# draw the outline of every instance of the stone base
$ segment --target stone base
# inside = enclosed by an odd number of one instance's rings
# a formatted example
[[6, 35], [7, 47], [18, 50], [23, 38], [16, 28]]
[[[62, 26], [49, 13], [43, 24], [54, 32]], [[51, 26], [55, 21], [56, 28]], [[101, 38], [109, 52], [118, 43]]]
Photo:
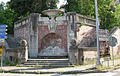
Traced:
[[53, 48], [54, 47], [50, 46], [48, 48], [41, 50], [41, 51], [38, 56], [67, 56], [67, 52], [65, 52], [65, 50], [60, 48], [57, 46]]

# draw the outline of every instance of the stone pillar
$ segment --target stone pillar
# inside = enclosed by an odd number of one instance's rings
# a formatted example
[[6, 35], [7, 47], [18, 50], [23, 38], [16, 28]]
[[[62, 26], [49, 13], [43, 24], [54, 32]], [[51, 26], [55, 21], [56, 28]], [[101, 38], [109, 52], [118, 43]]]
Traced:
[[68, 54], [69, 56], [69, 53], [70, 49], [69, 51], [71, 44], [70, 45], [71, 40], [75, 39], [74, 40], [76, 39], [75, 28], [75, 22], [76, 18], [75, 20], [76, 16], [76, 13], [72, 12], [73, 13], [69, 12], [64, 16], [66, 16], [67, 24], [67, 44]]
[[76, 40], [71, 40], [70, 44], [71, 42], [71, 45], [69, 49], [69, 60], [71, 63], [71, 64], [75, 65], [79, 64], [77, 63], [78, 53], [78, 47], [76, 45]]
[[84, 63], [83, 49], [81, 48], [79, 48], [78, 52], [78, 56], [77, 61], [79, 65], [85, 64]]
[[[68, 12], [66, 15], [66, 19], [68, 23], [67, 28], [67, 36], [68, 50], [69, 60], [71, 63], [76, 65], [77, 63], [78, 49], [76, 45], [76, 22], [75, 24], [76, 20], [76, 13], [72, 12]], [[71, 42], [72, 42], [72, 43], [71, 44]]]
[[84, 64], [84, 62], [83, 49], [81, 47], [79, 50], [79, 48], [75, 46], [71, 46], [69, 50], [70, 50], [69, 53], [69, 62], [70, 60], [71, 64], [76, 65], [80, 65]]
[[36, 58], [38, 55], [38, 26], [39, 14], [35, 13], [34, 13], [30, 15], [30, 23], [31, 21], [30, 28], [30, 37], [29, 50], [29, 57], [32, 58]]
[[77, 65], [77, 56], [76, 56], [78, 52], [78, 51], [77, 47], [72, 47], [72, 45], [69, 49], [69, 60], [71, 64], [76, 65]]

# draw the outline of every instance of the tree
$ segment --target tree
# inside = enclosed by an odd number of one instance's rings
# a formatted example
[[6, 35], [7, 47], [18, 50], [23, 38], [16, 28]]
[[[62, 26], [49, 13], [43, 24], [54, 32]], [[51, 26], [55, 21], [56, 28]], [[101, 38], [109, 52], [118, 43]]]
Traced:
[[0, 6], [0, 24], [4, 24], [8, 26], [7, 30], [8, 29], [7, 33], [8, 32], [9, 34], [13, 34], [13, 25], [14, 19], [16, 15], [13, 10], [10, 9], [8, 3], [5, 7], [4, 3], [1, 3]]
[[94, 7], [95, 9], [94, 4], [94, 0], [67, 0], [68, 3], [65, 7], [65, 8], [67, 11], [68, 12], [75, 12], [80, 14], [85, 15], [92, 17], [93, 16], [94, 17], [95, 16]]
[[26, 16], [27, 16], [31, 13], [40, 13], [44, 10], [46, 10], [50, 7], [48, 7], [49, 4], [47, 3], [52, 3], [49, 5], [53, 8], [57, 8], [56, 3], [57, 2], [59, 1], [57, 0], [12, 0], [8, 3], [10, 4], [10, 8], [14, 10], [15, 12], [16, 14], [17, 12], [17, 17], [18, 19], [16, 21], [20, 19], [25, 17]]
[[0, 24], [4, 24], [8, 25], [8, 32], [9, 34], [13, 34], [14, 22], [15, 22], [20, 19], [24, 18], [24, 17], [29, 15], [31, 13], [40, 13], [44, 10], [48, 9], [47, 3], [50, 3], [51, 1], [52, 5], [51, 7], [56, 8], [57, 6], [56, 7], [56, 2], [58, 2], [58, 0], [10, 0], [12, 1], [8, 2], [6, 6], [4, 5], [6, 4], [2, 3], [0, 5]]
[[47, 0], [46, 4], [47, 4], [48, 9], [56, 9], [57, 7], [56, 3], [60, 0]]
[[[114, 12], [111, 10], [111, 6], [115, 7], [114, 6], [113, 4], [114, 2], [113, 1], [115, 0], [98, 0], [98, 14], [100, 22], [100, 28], [104, 29], [108, 29], [109, 30], [113, 28], [116, 24], [115, 24], [117, 20], [116, 20]], [[75, 12], [81, 14], [91, 17], [95, 18], [95, 2], [94, 1], [96, 0], [67, 0], [68, 4], [68, 5], [65, 6], [65, 8], [68, 12], [72, 11], [70, 12]]]
[[117, 25], [120, 26], [120, 4], [115, 7], [116, 9], [115, 13], [115, 17], [118, 21], [117, 20]]

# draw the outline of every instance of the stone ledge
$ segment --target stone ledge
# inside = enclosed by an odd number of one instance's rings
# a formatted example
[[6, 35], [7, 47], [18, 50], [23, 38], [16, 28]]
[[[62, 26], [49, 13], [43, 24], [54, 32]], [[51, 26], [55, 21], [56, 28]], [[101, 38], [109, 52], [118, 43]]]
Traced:
[[78, 45], [78, 49], [85, 51], [97, 51], [97, 47], [79, 47]]

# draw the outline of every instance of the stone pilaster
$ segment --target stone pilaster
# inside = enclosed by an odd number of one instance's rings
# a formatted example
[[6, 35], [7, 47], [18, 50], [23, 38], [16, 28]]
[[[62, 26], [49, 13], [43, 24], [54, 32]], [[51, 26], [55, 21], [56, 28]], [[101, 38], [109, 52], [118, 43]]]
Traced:
[[30, 38], [29, 51], [29, 56], [32, 58], [36, 58], [38, 55], [38, 26], [39, 14], [34, 13], [30, 15], [30, 21], [31, 19], [30, 23], [31, 21], [30, 28]]

